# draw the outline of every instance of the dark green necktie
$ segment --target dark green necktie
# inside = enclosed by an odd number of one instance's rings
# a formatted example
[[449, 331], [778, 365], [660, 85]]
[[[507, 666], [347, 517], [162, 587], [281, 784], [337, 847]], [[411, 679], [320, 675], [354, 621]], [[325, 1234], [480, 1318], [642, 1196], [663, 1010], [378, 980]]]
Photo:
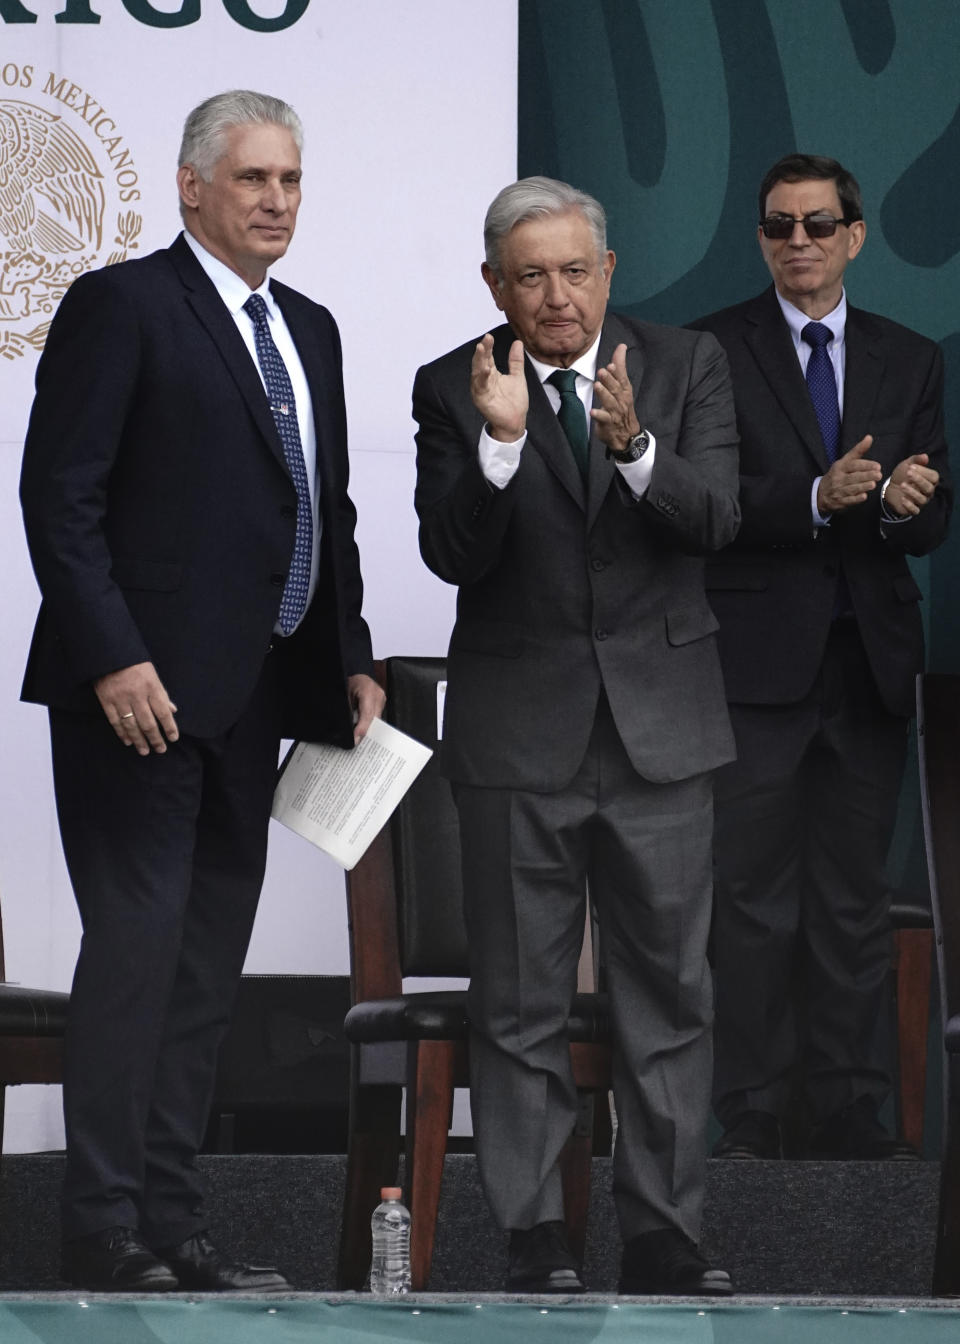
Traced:
[[557, 371], [550, 375], [547, 381], [556, 388], [560, 396], [560, 406], [557, 413], [558, 419], [571, 447], [574, 458], [582, 478], [587, 480], [589, 455], [588, 446], [589, 436], [586, 415], [583, 404], [576, 392], [576, 372], [570, 369]]

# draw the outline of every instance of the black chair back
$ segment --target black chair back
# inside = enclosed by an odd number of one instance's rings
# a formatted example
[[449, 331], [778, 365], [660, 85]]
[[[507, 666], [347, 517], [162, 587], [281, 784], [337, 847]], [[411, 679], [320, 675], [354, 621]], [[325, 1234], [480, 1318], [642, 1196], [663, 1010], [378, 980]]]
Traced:
[[458, 820], [450, 785], [440, 774], [436, 753], [438, 746], [438, 684], [445, 682], [446, 666], [444, 659], [429, 657], [394, 657], [387, 659], [387, 704], [385, 718], [394, 726], [433, 749], [435, 753], [401, 803], [391, 819], [402, 972], [408, 976], [458, 977], [468, 975], [467, 938], [462, 915], [462, 890]]

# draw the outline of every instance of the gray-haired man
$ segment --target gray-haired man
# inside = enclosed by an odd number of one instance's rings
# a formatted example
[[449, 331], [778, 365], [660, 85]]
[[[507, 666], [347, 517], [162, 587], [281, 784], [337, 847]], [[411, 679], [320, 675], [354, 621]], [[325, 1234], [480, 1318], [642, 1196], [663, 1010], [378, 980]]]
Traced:
[[265, 275], [292, 238], [300, 197], [300, 122], [280, 100], [239, 90], [209, 99], [187, 119], [177, 175], [185, 232], [167, 251], [82, 276], [62, 300], [40, 363], [23, 467], [22, 496], [29, 544], [43, 598], [24, 685], [23, 698], [49, 705], [55, 786], [64, 849], [84, 928], [67, 1028], [64, 1096], [68, 1156], [63, 1201], [64, 1278], [87, 1289], [269, 1291], [288, 1286], [275, 1270], [230, 1263], [210, 1242], [195, 1159], [206, 1125], [218, 1044], [227, 1026], [259, 898], [280, 735], [353, 744], [381, 707], [365, 622], [348, 475], [339, 339], [329, 312]]
[[733, 755], [711, 613], [704, 597], [702, 555], [730, 542], [738, 525], [736, 432], [726, 361], [714, 339], [621, 318], [606, 311], [615, 255], [606, 248], [604, 212], [597, 202], [563, 183], [533, 177], [504, 188], [487, 212], [484, 278], [508, 323], [419, 370], [414, 390], [421, 551], [432, 571], [459, 587], [458, 614], [450, 645], [443, 756], [459, 807], [472, 975], [470, 997], [473, 1114], [482, 1179], [498, 1223], [511, 1232], [508, 1286], [519, 1291], [582, 1291], [579, 1269], [565, 1242], [558, 1158], [576, 1115], [565, 1026], [575, 986], [587, 888], [598, 910], [615, 1041], [614, 1085], [619, 1123], [614, 1194], [625, 1246], [620, 1285], [623, 1292], [729, 1294], [730, 1279], [699, 1255], [699, 1238], [710, 1071], [711, 984], [705, 954], [711, 902], [711, 771]]

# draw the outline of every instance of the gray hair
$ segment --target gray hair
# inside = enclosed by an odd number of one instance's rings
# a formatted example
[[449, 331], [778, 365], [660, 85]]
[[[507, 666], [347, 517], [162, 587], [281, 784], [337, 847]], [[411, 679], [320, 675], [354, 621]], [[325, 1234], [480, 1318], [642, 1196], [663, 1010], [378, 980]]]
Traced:
[[277, 98], [247, 90], [233, 90], [210, 97], [190, 112], [186, 119], [178, 159], [178, 167], [190, 163], [203, 181], [210, 182], [216, 164], [226, 153], [226, 135], [234, 127], [251, 124], [273, 124], [291, 131], [298, 150], [302, 154], [303, 142], [302, 122], [292, 107]]
[[583, 213], [592, 231], [596, 244], [598, 262], [607, 251], [606, 234], [606, 217], [603, 207], [592, 197], [566, 183], [542, 176], [531, 176], [511, 184], [501, 190], [488, 208], [484, 224], [485, 255], [487, 264], [497, 277], [501, 279], [500, 258], [500, 242], [519, 223], [576, 209]]

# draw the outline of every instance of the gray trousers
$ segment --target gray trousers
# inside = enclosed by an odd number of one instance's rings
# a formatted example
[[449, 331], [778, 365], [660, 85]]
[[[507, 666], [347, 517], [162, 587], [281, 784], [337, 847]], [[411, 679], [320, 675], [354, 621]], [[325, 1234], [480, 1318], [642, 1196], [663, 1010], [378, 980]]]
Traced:
[[576, 1105], [566, 1032], [584, 926], [587, 886], [597, 911], [614, 1035], [613, 1089], [619, 1121], [614, 1167], [615, 1202], [623, 1238], [670, 1226], [699, 1239], [712, 1061], [712, 992], [706, 952], [711, 912], [712, 783], [709, 774], [667, 784], [653, 784], [635, 774], [603, 697], [585, 758], [570, 785], [552, 794], [456, 786], [463, 854], [465, 905], [472, 973], [469, 997], [472, 1111], [480, 1175], [495, 1218], [503, 1228], [523, 1228], [564, 1216], [558, 1156], [574, 1125]]

